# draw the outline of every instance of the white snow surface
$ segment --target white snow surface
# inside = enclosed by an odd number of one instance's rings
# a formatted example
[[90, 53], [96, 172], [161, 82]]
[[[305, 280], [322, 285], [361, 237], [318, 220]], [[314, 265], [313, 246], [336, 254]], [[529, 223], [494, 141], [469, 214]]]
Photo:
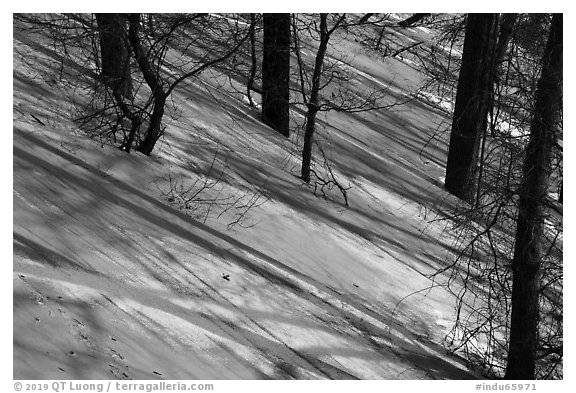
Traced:
[[[445, 140], [420, 151], [446, 117], [419, 103], [409, 103], [392, 111], [357, 115], [331, 114], [318, 125], [341, 183], [353, 186], [349, 192], [350, 208], [343, 207], [339, 192], [331, 191], [329, 201], [317, 196], [297, 178], [299, 134], [283, 139], [258, 121], [258, 112], [222, 89], [207, 92], [209, 79], [187, 82], [173, 95], [181, 114], [166, 113], [167, 131], [151, 157], [125, 153], [87, 138], [71, 120], [76, 110], [69, 100], [74, 90], [54, 87], [58, 64], [47, 51], [36, 51], [38, 43], [14, 33], [13, 212], [13, 374], [18, 379], [473, 379], [460, 358], [447, 354], [443, 341], [454, 317], [454, 297], [443, 288], [433, 286], [428, 276], [453, 258], [446, 247], [454, 241], [439, 218], [442, 208], [456, 202], [437, 184], [445, 154]], [[223, 194], [260, 189], [267, 202], [248, 210], [248, 227], [227, 228], [232, 216], [197, 220], [161, 198], [168, 174], [184, 182], [196, 180], [209, 166], [217, 149], [217, 163], [228, 172]], [[400, 62], [385, 65], [358, 54], [355, 66], [360, 76], [387, 87], [393, 81], [416, 85], [414, 70]]]

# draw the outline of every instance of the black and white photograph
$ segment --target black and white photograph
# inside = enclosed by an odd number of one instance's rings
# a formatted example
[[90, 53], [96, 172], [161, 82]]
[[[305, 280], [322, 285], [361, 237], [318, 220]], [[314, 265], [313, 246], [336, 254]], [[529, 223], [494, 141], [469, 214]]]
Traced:
[[[541, 3], [536, 13], [520, 5], [480, 12], [448, 12], [432, 3], [413, 12], [386, 12], [387, 3], [333, 3], [318, 8], [345, 12], [297, 12], [305, 7], [282, 3], [282, 12], [268, 12], [256, 2], [240, 14], [232, 4], [202, 13], [212, 5], [189, 3], [175, 12], [85, 12], [21, 12], [12, 14], [12, 238], [12, 365], [7, 389], [46, 391], [234, 391], [225, 381], [287, 380], [466, 381], [458, 391], [513, 390], [564, 392], [563, 233], [563, 13], [558, 4]], [[404, 384], [377, 387], [366, 391], [398, 391]], [[146, 11], [148, 7], [132, 5], [121, 10]], [[416, 391], [430, 391], [424, 383]]]

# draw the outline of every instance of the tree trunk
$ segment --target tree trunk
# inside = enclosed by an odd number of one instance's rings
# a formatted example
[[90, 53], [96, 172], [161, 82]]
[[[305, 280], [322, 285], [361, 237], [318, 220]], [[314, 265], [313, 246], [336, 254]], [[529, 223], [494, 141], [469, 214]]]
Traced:
[[253, 107], [254, 103], [252, 98], [251, 93], [254, 88], [254, 82], [256, 77], [257, 67], [256, 45], [255, 30], [255, 14], [251, 13], [250, 16], [250, 27], [249, 34], [250, 48], [251, 66], [247, 84], [247, 96], [250, 106]]
[[507, 51], [508, 45], [510, 41], [518, 15], [517, 13], [507, 13], [502, 15], [500, 23], [498, 39], [496, 48], [495, 53], [495, 60], [496, 66], [503, 62]]
[[128, 37], [137, 62], [147, 84], [151, 89], [153, 97], [153, 110], [147, 132], [145, 138], [139, 146], [137, 150], [148, 156], [150, 155], [157, 141], [163, 133], [161, 126], [162, 119], [164, 114], [164, 107], [167, 95], [164, 90], [159, 76], [148, 59], [139, 38], [140, 18], [140, 14], [129, 14], [129, 32]]
[[323, 65], [323, 61], [327, 47], [329, 38], [327, 26], [327, 14], [320, 14], [320, 43], [316, 57], [312, 80], [312, 85], [306, 118], [306, 125], [304, 139], [303, 153], [301, 173], [301, 179], [307, 183], [310, 182], [311, 161], [316, 117], [318, 110], [320, 85], [320, 81]]
[[478, 171], [478, 157], [479, 143], [485, 132], [487, 125], [487, 116], [491, 103], [491, 97], [494, 69], [494, 51], [497, 32], [497, 14], [468, 14], [462, 60], [457, 89], [446, 171], [445, 188], [457, 197], [470, 203], [474, 203]]
[[290, 60], [290, 14], [284, 13], [282, 14], [263, 14], [264, 36], [262, 70], [262, 86], [263, 90], [262, 105], [262, 115], [264, 123], [268, 125], [283, 135], [289, 137], [289, 82]]
[[519, 193], [519, 203], [514, 257], [512, 262], [513, 280], [512, 306], [510, 336], [506, 374], [506, 379], [534, 379], [538, 336], [540, 275], [540, 265], [542, 256], [543, 216], [543, 201], [547, 194], [551, 165], [551, 155], [555, 132], [559, 123], [562, 105], [563, 55], [563, 14], [555, 14], [552, 19], [549, 39], [543, 59], [542, 73], [537, 87], [536, 98], [529, 142], [527, 148], [523, 169], [523, 180]]
[[315, 123], [317, 112], [318, 112], [312, 104], [308, 104], [308, 110], [306, 118], [306, 125], [304, 139], [304, 143], [302, 157], [301, 179], [308, 184], [310, 181], [311, 163], [312, 155], [312, 151], [315, 127]]
[[112, 90], [116, 90], [124, 97], [128, 99], [132, 99], [132, 82], [130, 70], [130, 49], [126, 34], [126, 19], [120, 14], [100, 14], [95, 14], [98, 27], [101, 54], [102, 70], [102, 79]]
[[159, 138], [163, 135], [164, 131], [162, 127], [162, 122], [166, 98], [165, 94], [163, 93], [155, 93], [154, 98], [154, 106], [145, 138], [138, 147], [138, 151], [148, 156], [151, 154]]

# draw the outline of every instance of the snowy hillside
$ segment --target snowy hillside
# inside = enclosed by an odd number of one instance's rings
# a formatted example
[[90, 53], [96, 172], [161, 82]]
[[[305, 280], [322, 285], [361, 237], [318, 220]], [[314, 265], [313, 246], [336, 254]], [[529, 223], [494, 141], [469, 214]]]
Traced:
[[[449, 115], [429, 100], [410, 100], [392, 109], [357, 114], [331, 113], [320, 119], [319, 131], [338, 179], [347, 186], [350, 207], [345, 207], [336, 189], [323, 199], [297, 177], [302, 136], [296, 133], [286, 140], [259, 121], [259, 113], [236, 94], [215, 85], [221, 76], [214, 71], [185, 82], [174, 94], [166, 120], [166, 133], [150, 158], [135, 152], [128, 154], [86, 136], [73, 121], [79, 104], [89, 99], [60, 79], [62, 62], [45, 37], [20, 30], [15, 21], [13, 56], [13, 371], [16, 379], [475, 379], [461, 358], [448, 354], [444, 337], [454, 321], [454, 296], [428, 278], [453, 259], [454, 238], [440, 218], [457, 201], [442, 189], [447, 136], [433, 136], [448, 125]], [[340, 45], [350, 55], [357, 84], [386, 86], [395, 98], [412, 95], [423, 80], [409, 59], [369, 57], [358, 43], [350, 40]], [[237, 200], [235, 207], [226, 211], [222, 206], [200, 205], [196, 210], [184, 209], [170, 187], [201, 185], [204, 180], [215, 185], [202, 196]], [[79, 61], [68, 65], [68, 80], [90, 74], [90, 65]], [[406, 29], [406, 39], [428, 39], [426, 30]], [[295, 109], [294, 121], [302, 121]]]

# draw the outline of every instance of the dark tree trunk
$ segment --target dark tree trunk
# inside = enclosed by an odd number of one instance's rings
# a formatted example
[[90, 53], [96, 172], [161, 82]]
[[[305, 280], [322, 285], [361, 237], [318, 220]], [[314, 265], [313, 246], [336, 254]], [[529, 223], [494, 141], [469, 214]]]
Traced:
[[312, 155], [312, 151], [314, 136], [316, 116], [318, 111], [314, 104], [308, 103], [308, 110], [306, 118], [306, 124], [302, 157], [301, 179], [308, 184], [310, 181], [311, 163]]
[[487, 116], [491, 103], [491, 97], [494, 69], [494, 51], [497, 32], [497, 14], [468, 14], [462, 60], [458, 83], [452, 126], [446, 171], [445, 188], [457, 197], [470, 203], [474, 202], [478, 171], [478, 158], [479, 142], [485, 133], [487, 125]]
[[96, 13], [96, 19], [98, 26], [99, 37], [101, 53], [102, 71], [102, 79], [112, 90], [116, 90], [125, 98], [132, 99], [132, 82], [130, 70], [130, 48], [126, 34], [126, 18], [121, 14], [102, 14]]
[[154, 98], [154, 105], [147, 132], [145, 137], [138, 147], [138, 151], [148, 156], [151, 154], [159, 138], [163, 135], [164, 131], [162, 127], [162, 121], [164, 113], [166, 98], [165, 94], [163, 93], [155, 93]]
[[263, 14], [264, 34], [262, 72], [262, 87], [263, 91], [262, 104], [262, 115], [264, 123], [268, 125], [283, 135], [289, 137], [289, 82], [290, 60], [290, 14], [285, 13], [283, 14]]
[[310, 181], [311, 162], [316, 116], [318, 111], [320, 84], [320, 80], [322, 72], [324, 58], [327, 48], [329, 37], [327, 26], [327, 14], [320, 14], [320, 41], [318, 51], [316, 55], [314, 71], [313, 70], [312, 85], [309, 101], [307, 105], [308, 109], [306, 119], [306, 125], [304, 139], [303, 153], [301, 173], [301, 179], [307, 183], [311, 182]]
[[251, 93], [254, 88], [254, 84], [256, 76], [257, 68], [256, 44], [255, 29], [255, 14], [251, 13], [250, 16], [250, 27], [249, 34], [250, 48], [251, 66], [247, 84], [247, 96], [250, 107], [255, 106], [252, 98]]
[[519, 193], [519, 203], [514, 257], [512, 262], [513, 280], [512, 306], [510, 336], [506, 374], [506, 379], [534, 379], [538, 336], [540, 273], [540, 265], [542, 256], [543, 216], [543, 202], [546, 197], [551, 169], [551, 155], [555, 132], [560, 119], [562, 105], [563, 55], [563, 23], [562, 14], [555, 14], [552, 19], [550, 34], [542, 63], [542, 73], [537, 87], [535, 104], [530, 136], [523, 168], [523, 180]]
[[167, 95], [163, 87], [160, 79], [146, 55], [146, 52], [141, 43], [139, 38], [140, 18], [140, 14], [129, 14], [129, 32], [128, 37], [137, 62], [147, 84], [151, 89], [153, 97], [153, 108], [147, 132], [144, 139], [137, 150], [146, 155], [150, 155], [157, 141], [163, 133], [161, 124], [164, 113], [164, 107]]
[[498, 38], [497, 44], [495, 52], [495, 63], [498, 65], [503, 62], [506, 54], [509, 43], [511, 39], [514, 28], [518, 15], [519, 14], [513, 13], [506, 13], [501, 16]]

